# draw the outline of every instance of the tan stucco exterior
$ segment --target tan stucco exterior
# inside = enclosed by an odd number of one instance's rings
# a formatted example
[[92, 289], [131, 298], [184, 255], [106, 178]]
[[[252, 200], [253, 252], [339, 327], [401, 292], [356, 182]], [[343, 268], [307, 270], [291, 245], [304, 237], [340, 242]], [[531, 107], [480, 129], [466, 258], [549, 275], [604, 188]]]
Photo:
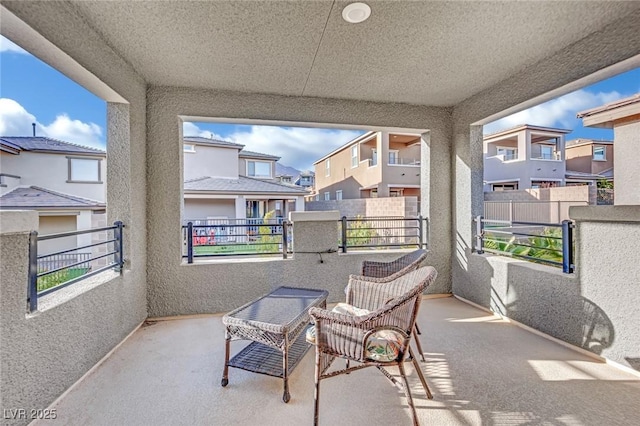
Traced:
[[[599, 174], [614, 167], [614, 148], [613, 143], [606, 141], [585, 140], [584, 142], [574, 145], [567, 146], [565, 149], [566, 165], [567, 170], [595, 174]], [[600, 160], [594, 159], [594, 148], [604, 148], [605, 154], [605, 160]]]
[[[368, 133], [351, 141], [314, 163], [316, 180], [316, 191], [320, 200], [326, 200], [325, 194], [329, 193], [329, 200], [336, 200], [336, 191], [342, 191], [342, 199], [367, 198], [372, 197], [372, 192], [379, 197], [385, 197], [391, 195], [415, 195], [420, 183], [420, 150], [421, 138], [419, 134], [410, 135], [382, 131]], [[326, 170], [329, 163], [330, 171]], [[408, 193], [403, 192], [408, 189]]]

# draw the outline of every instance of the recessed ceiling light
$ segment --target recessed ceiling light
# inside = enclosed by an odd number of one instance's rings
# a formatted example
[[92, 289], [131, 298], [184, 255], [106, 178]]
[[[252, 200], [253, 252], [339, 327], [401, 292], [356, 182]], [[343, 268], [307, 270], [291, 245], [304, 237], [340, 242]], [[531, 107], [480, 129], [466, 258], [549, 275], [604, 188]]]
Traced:
[[366, 4], [361, 2], [358, 2], [347, 5], [342, 12], [342, 16], [344, 20], [350, 23], [360, 23], [368, 19], [371, 14], [371, 8]]

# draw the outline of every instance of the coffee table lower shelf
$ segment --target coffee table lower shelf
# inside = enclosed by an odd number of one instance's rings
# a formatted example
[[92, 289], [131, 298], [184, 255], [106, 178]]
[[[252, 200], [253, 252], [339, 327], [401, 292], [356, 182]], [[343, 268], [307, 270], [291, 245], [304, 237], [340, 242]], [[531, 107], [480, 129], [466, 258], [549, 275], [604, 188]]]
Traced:
[[[232, 358], [228, 363], [229, 367], [237, 368], [256, 373], [263, 374], [275, 377], [283, 378], [283, 352], [277, 349], [257, 342], [253, 342]], [[290, 347], [288, 351], [288, 376], [293, 370], [302, 359], [312, 345], [306, 341], [306, 329]]]

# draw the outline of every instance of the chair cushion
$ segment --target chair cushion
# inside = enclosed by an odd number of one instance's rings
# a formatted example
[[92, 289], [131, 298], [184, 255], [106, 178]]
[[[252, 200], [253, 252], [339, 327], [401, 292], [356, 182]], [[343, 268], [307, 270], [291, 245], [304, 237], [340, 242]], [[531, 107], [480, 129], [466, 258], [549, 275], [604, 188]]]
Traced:
[[380, 330], [370, 335], [366, 341], [365, 350], [365, 358], [379, 362], [389, 362], [396, 361], [400, 353], [404, 341], [404, 337], [399, 333], [393, 330]]
[[[332, 310], [332, 312], [342, 314], [356, 316], [361, 316], [366, 315], [370, 313], [370, 311], [365, 309], [355, 307], [355, 306], [345, 303], [338, 303]], [[306, 334], [306, 341], [312, 344], [315, 344], [316, 340], [315, 326], [312, 326], [307, 329]]]

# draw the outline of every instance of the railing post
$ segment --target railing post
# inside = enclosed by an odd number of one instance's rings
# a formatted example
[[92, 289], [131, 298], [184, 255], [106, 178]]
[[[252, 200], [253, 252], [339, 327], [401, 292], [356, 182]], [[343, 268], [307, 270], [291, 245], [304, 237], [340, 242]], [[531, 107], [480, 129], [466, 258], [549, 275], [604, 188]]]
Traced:
[[484, 253], [483, 246], [484, 241], [483, 240], [484, 225], [483, 220], [483, 216], [480, 215], [475, 218], [476, 224], [476, 253], [478, 254], [482, 254]]
[[562, 255], [563, 273], [574, 273], [574, 269], [573, 236], [573, 232], [574, 224], [569, 220], [564, 220], [562, 223]]
[[288, 247], [288, 223], [286, 220], [282, 220], [284, 221], [281, 221], [282, 231], [282, 243], [283, 259], [287, 259]]
[[346, 253], [347, 251], [347, 218], [348, 217], [344, 216], [341, 219], [342, 225], [341, 234], [342, 244], [341, 242], [342, 253]]
[[31, 231], [29, 238], [29, 260], [28, 283], [28, 296], [27, 300], [29, 313], [35, 312], [37, 309], [37, 278], [38, 270], [37, 265], [38, 231]]
[[423, 219], [422, 215], [419, 215], [418, 217], [419, 231], [419, 243], [418, 248], [421, 249], [423, 248], [424, 239]]
[[187, 256], [188, 262], [189, 264], [193, 263], [193, 222], [188, 222], [187, 225]]
[[114, 269], [122, 274], [124, 270], [123, 242], [123, 225], [122, 221], [116, 221], [113, 225], [117, 227], [114, 231], [115, 246], [116, 244], [115, 251], [115, 262], [117, 266]]

